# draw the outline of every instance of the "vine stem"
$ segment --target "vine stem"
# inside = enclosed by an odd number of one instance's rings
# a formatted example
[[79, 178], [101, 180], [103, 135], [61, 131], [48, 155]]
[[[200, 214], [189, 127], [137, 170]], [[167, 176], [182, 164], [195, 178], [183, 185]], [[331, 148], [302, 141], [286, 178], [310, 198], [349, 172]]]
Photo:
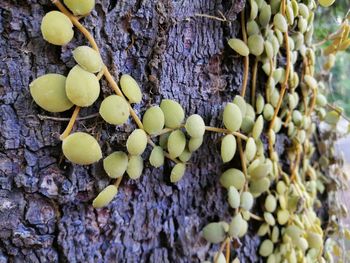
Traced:
[[[249, 55], [244, 57], [244, 71], [243, 76], [242, 89], [241, 94], [244, 99], [245, 96], [248, 79], [249, 63]], [[241, 13], [241, 24], [243, 41], [246, 43], [247, 43], [247, 36], [245, 24], [245, 11], [244, 9]]]
[[248, 140], [248, 137], [243, 134], [239, 132], [233, 132], [227, 129], [214, 127], [209, 126], [205, 126], [205, 130], [219, 133], [232, 134], [244, 140]]
[[219, 17], [206, 14], [202, 14], [198, 13], [195, 14], [196, 17], [201, 17], [208, 18], [216, 20], [223, 22], [228, 22], [228, 20], [224, 17], [222, 13], [220, 11], [220, 16], [221, 14], [222, 18]]
[[[77, 17], [76, 17], [66, 9], [62, 3], [58, 0], [52, 0], [52, 3], [55, 4], [58, 9], [68, 17], [77, 28], [87, 39], [90, 43], [93, 49], [99, 52], [99, 49], [97, 45], [95, 40], [88, 30], [80, 23]], [[121, 96], [125, 98], [124, 94], [122, 93], [114, 79], [106, 66], [104, 66], [103, 70], [103, 74], [106, 78], [106, 79], [112, 87], [117, 95]], [[131, 106], [129, 102], [129, 110], [132, 117], [135, 121], [137, 125], [140, 129], [144, 129], [142, 123], [137, 115]]]
[[122, 176], [118, 178], [117, 178], [114, 184], [118, 189], [119, 187], [119, 186], [123, 178], [123, 176]]
[[[275, 120], [277, 116], [283, 100], [288, 84], [289, 75], [290, 71], [290, 54], [288, 36], [288, 28], [286, 32], [284, 32], [284, 39], [286, 51], [286, 56], [287, 62], [285, 72], [285, 79], [282, 85], [281, 92], [277, 105], [276, 109], [275, 109], [273, 117], [269, 125], [269, 129], [272, 129]], [[286, 2], [287, 1], [283, 1], [282, 4], [282, 12], [283, 16], [285, 16]]]
[[[70, 121], [71, 118], [67, 118], [55, 117], [43, 115], [38, 114], [37, 116], [40, 120], [44, 120], [61, 121]], [[82, 117], [77, 117], [76, 120], [77, 121], [87, 120], [93, 118], [98, 117], [99, 115], [99, 113], [96, 113]]]
[[250, 212], [249, 213], [251, 218], [252, 218], [258, 221], [263, 221], [265, 220], [261, 217]]
[[246, 178], [247, 174], [247, 168], [244, 154], [243, 149], [242, 142], [240, 137], [238, 137], [237, 140], [238, 147], [241, 161], [242, 169], [245, 176]]
[[255, 109], [255, 103], [256, 97], [255, 99], [256, 87], [257, 72], [258, 64], [258, 59], [256, 56], [252, 72], [252, 92], [251, 97], [252, 105]]
[[223, 242], [219, 250], [214, 258], [214, 263], [218, 263], [219, 256], [223, 251], [225, 247], [226, 244], [229, 243], [230, 243], [230, 239], [228, 236]]
[[230, 259], [230, 242], [231, 244], [230, 239], [227, 239], [226, 244], [226, 263], [229, 263]]
[[67, 126], [65, 130], [60, 136], [60, 140], [64, 140], [70, 133], [73, 127], [79, 113], [80, 109], [80, 107], [78, 106], [76, 106], [73, 112], [72, 117], [71, 117]]
[[316, 102], [317, 91], [314, 87], [312, 90], [312, 97], [311, 104], [309, 110], [307, 114], [307, 116], [310, 116], [314, 109]]

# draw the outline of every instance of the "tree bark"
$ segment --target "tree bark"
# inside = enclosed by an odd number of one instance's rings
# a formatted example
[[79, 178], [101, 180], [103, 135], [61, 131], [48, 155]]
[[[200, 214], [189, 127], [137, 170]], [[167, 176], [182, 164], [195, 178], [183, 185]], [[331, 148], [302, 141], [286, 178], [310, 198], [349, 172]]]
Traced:
[[[191, 157], [191, 164], [184, 177], [179, 183], [171, 184], [169, 178], [172, 165], [169, 161], [160, 169], [153, 168], [146, 162], [142, 177], [138, 180], [123, 179], [118, 195], [108, 207], [103, 209], [93, 209], [91, 204], [93, 199], [110, 181], [103, 171], [101, 163], [86, 167], [74, 165], [63, 158], [59, 136], [68, 122], [54, 120], [42, 116], [65, 118], [70, 117], [71, 111], [60, 114], [50, 114], [39, 108], [33, 101], [29, 93], [28, 84], [38, 76], [48, 73], [67, 74], [75, 63], [70, 52], [77, 46], [89, 44], [79, 31], [75, 30], [74, 40], [65, 47], [53, 46], [43, 40], [40, 30], [41, 20], [45, 13], [56, 8], [47, 0], [6, 0], [0, 2], [0, 43], [1, 47], [0, 114], [0, 262], [200, 262], [211, 257], [220, 245], [209, 245], [201, 236], [200, 231], [209, 222], [217, 220], [229, 220], [231, 212], [226, 201], [227, 196], [217, 181], [223, 168], [218, 149], [220, 134], [206, 134], [203, 147]], [[201, 114], [207, 125], [221, 126], [221, 115], [223, 104], [239, 93], [242, 80], [243, 61], [227, 48], [227, 38], [240, 35], [239, 14], [244, 6], [245, 0], [134, 0], [106, 1], [98, 0], [93, 12], [82, 22], [95, 37], [104, 61], [116, 79], [123, 73], [131, 74], [140, 84], [144, 95], [142, 103], [134, 107], [140, 117], [150, 104], [159, 104], [162, 98], [171, 98], [182, 104], [188, 116], [194, 113]], [[98, 138], [105, 155], [117, 149], [125, 150], [126, 136], [136, 127], [131, 118], [126, 125], [118, 127], [106, 124], [96, 115], [90, 119], [78, 121], [74, 129], [88, 132]], [[244, 262], [258, 262], [257, 254], [258, 238], [253, 234], [248, 234], [239, 244], [235, 243], [231, 250]], [[103, 92], [95, 105], [81, 110], [80, 117], [96, 113], [102, 98], [113, 92], [103, 79], [101, 83]], [[206, 14], [218, 16], [220, 10], [230, 23], [195, 15]], [[143, 156], [146, 160], [150, 153], [149, 149]], [[252, 223], [251, 230], [257, 229]]]

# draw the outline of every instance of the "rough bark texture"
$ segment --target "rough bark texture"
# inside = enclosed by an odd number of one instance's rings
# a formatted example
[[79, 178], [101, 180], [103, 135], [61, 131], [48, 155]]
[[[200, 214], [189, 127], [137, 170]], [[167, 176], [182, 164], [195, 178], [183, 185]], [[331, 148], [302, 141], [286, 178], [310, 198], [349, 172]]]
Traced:
[[[92, 209], [91, 200], [110, 182], [101, 168], [101, 163], [89, 167], [75, 166], [65, 160], [61, 152], [61, 144], [58, 137], [68, 123], [44, 119], [39, 115], [48, 115], [58, 117], [69, 117], [71, 112], [60, 114], [49, 114], [38, 107], [31, 99], [28, 86], [33, 79], [48, 72], [66, 74], [75, 64], [70, 52], [78, 45], [86, 45], [88, 41], [76, 30], [74, 40], [65, 47], [53, 46], [43, 40], [40, 30], [40, 22], [45, 13], [56, 8], [47, 0], [6, 0], [0, 2], [0, 44], [1, 48], [0, 111], [0, 262], [199, 262], [209, 258], [219, 246], [211, 246], [200, 237], [200, 230], [210, 221], [228, 219], [231, 212], [226, 203], [226, 194], [217, 182], [222, 167], [218, 151], [219, 135], [213, 134], [206, 135], [204, 146], [192, 157], [190, 166], [184, 178], [178, 184], [171, 184], [169, 180], [170, 162], [160, 169], [151, 168], [147, 163], [142, 178], [135, 181], [123, 179], [118, 195], [107, 208], [98, 210]], [[227, 38], [240, 34], [238, 14], [244, 6], [244, 0], [99, 0], [91, 15], [83, 19], [83, 23], [92, 32], [100, 48], [104, 60], [116, 79], [122, 73], [131, 73], [140, 84], [144, 94], [143, 104], [134, 106], [140, 117], [149, 104], [159, 104], [162, 98], [171, 98], [181, 102], [187, 114], [198, 113], [203, 116], [207, 125], [221, 126], [220, 116], [224, 102], [231, 100], [239, 91], [242, 80], [242, 60], [226, 48]], [[124, 149], [126, 137], [135, 126], [132, 120], [120, 127], [107, 125], [98, 117], [78, 122], [74, 129], [88, 132], [97, 136], [105, 155], [116, 149]], [[257, 262], [257, 238], [249, 234], [242, 240], [243, 246], [236, 244], [231, 253], [237, 253], [242, 262]], [[106, 82], [101, 80], [103, 94], [95, 106], [82, 110], [81, 117], [97, 112], [102, 97], [112, 93]], [[225, 23], [212, 19], [196, 17], [196, 13], [216, 15], [222, 11], [232, 23]], [[149, 150], [143, 156], [148, 158]]]

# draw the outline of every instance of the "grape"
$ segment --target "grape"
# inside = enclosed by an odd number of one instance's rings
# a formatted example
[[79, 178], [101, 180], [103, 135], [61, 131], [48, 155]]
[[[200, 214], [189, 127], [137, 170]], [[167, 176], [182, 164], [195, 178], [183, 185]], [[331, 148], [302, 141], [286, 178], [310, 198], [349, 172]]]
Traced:
[[228, 103], [225, 107], [223, 115], [223, 120], [225, 127], [229, 130], [233, 132], [238, 130], [240, 127], [242, 123], [242, 114], [240, 109], [236, 104], [232, 103]]
[[210, 223], [203, 228], [203, 236], [208, 242], [213, 243], [219, 243], [223, 241], [225, 239], [226, 235], [225, 231], [222, 224], [219, 222], [217, 223]]
[[94, 137], [86, 133], [82, 132], [75, 132], [67, 137], [63, 140], [62, 147], [63, 153], [68, 160], [74, 163], [82, 165], [87, 165], [96, 162], [102, 158], [102, 154], [101, 149], [98, 143]]
[[121, 151], [117, 151], [115, 152], [114, 152], [108, 156], [103, 160], [103, 165], [104, 169], [110, 178], [117, 178], [122, 176], [125, 172], [127, 168], [128, 162], [128, 155]]
[[242, 40], [234, 38], [235, 39], [230, 39], [228, 42], [229, 46], [235, 51], [242, 56], [248, 56], [249, 54], [249, 49], [247, 45]]
[[264, 125], [263, 117], [260, 114], [257, 119], [253, 127], [252, 134], [252, 136], [255, 140], [259, 138], [262, 132]]
[[66, 77], [58, 74], [46, 74], [34, 80], [29, 86], [31, 95], [36, 103], [42, 108], [50, 112], [61, 112], [65, 111], [69, 109], [73, 106], [73, 103], [67, 98], [65, 89]]
[[171, 172], [170, 179], [171, 182], [174, 183], [175, 183], [181, 180], [182, 177], [184, 176], [186, 168], [186, 165], [182, 163], [177, 163], [173, 168]]
[[221, 143], [221, 156], [224, 163], [231, 161], [236, 151], [236, 141], [235, 137], [231, 134], [229, 134], [224, 137]]
[[259, 254], [264, 257], [268, 257], [273, 252], [274, 246], [271, 240], [267, 239], [265, 240], [264, 240], [260, 246], [259, 250]]
[[239, 207], [240, 203], [240, 195], [236, 188], [234, 186], [230, 186], [228, 189], [228, 202], [231, 207], [235, 209]]
[[271, 6], [267, 4], [260, 9], [259, 20], [260, 25], [262, 28], [266, 27], [269, 23], [271, 16]]
[[101, 208], [107, 206], [118, 192], [118, 188], [117, 187], [113, 185], [109, 185], [99, 193], [99, 195], [93, 200], [93, 204], [92, 204], [94, 208]]
[[243, 192], [241, 195], [240, 202], [240, 206], [244, 209], [248, 211], [253, 207], [254, 199], [251, 193], [249, 192]]
[[127, 173], [131, 179], [137, 179], [142, 175], [143, 167], [143, 160], [141, 156], [137, 155], [136, 156], [132, 156], [130, 157], [127, 169]]
[[249, 137], [246, 144], [246, 148], [244, 154], [248, 161], [252, 161], [255, 156], [257, 148], [254, 140], [251, 136], [250, 139]]
[[164, 126], [165, 120], [163, 112], [160, 107], [156, 106], [152, 106], [154, 107], [149, 108], [145, 113], [142, 120], [145, 131], [149, 134], [156, 134], [160, 132], [163, 128]]
[[244, 219], [242, 217], [240, 213], [239, 213], [233, 217], [229, 226], [229, 230], [228, 233], [230, 237], [238, 238], [237, 237], [239, 236]]
[[273, 22], [274, 26], [279, 30], [284, 33], [285, 31], [286, 33], [288, 29], [288, 25], [287, 22], [285, 18], [281, 13], [277, 13], [274, 17]]
[[163, 165], [164, 163], [164, 153], [162, 147], [158, 146], [157, 146], [155, 147], [154, 147], [149, 158], [150, 164], [155, 167], [157, 168]]
[[230, 168], [223, 173], [220, 178], [220, 182], [223, 187], [228, 188], [231, 186], [233, 186], [237, 189], [239, 190], [242, 189], [246, 181], [244, 174], [239, 170], [234, 168]]
[[130, 103], [137, 103], [141, 102], [142, 98], [142, 94], [139, 86], [135, 79], [131, 77], [131, 76], [127, 74], [123, 74], [120, 79], [120, 85], [122, 90], [124, 94], [128, 99]]
[[67, 77], [66, 84], [66, 93], [68, 98], [76, 105], [82, 107], [86, 107], [92, 105], [97, 99], [99, 95], [100, 91], [100, 85], [97, 77], [93, 74], [83, 69], [78, 65], [77, 65], [71, 69]]
[[103, 100], [100, 106], [99, 112], [101, 116], [107, 123], [115, 125], [120, 125], [125, 123], [128, 119], [130, 115], [129, 109], [129, 105], [126, 101], [125, 99], [120, 96], [116, 95], [110, 95]]
[[181, 124], [184, 118], [184, 111], [180, 104], [175, 101], [167, 99], [163, 99], [160, 105], [160, 107], [162, 110], [164, 114], [165, 120], [165, 126], [169, 128], [178, 128]]
[[246, 115], [247, 105], [248, 105], [243, 97], [239, 95], [236, 95], [233, 101], [233, 103], [239, 107], [241, 112], [242, 117]]
[[64, 4], [72, 11], [74, 15], [86, 15], [90, 13], [94, 7], [95, 3], [95, 0], [64, 0]]
[[172, 158], [176, 158], [181, 155], [181, 154], [184, 150], [186, 145], [186, 140], [185, 136], [181, 130], [176, 130], [172, 132], [171, 133], [168, 139], [168, 143], [167, 145], [168, 151], [170, 155]]
[[143, 129], [136, 129], [130, 134], [127, 140], [126, 145], [128, 152], [132, 155], [141, 155], [144, 151], [147, 145], [147, 136]]
[[41, 27], [41, 31], [44, 39], [50, 43], [56, 45], [65, 45], [69, 43], [74, 36], [73, 25], [69, 18], [61, 12], [57, 11], [51, 11], [44, 16], [42, 20]]
[[260, 56], [263, 53], [264, 49], [264, 41], [263, 37], [259, 34], [255, 34], [248, 37], [248, 45], [250, 53], [256, 56]]
[[276, 198], [272, 195], [271, 194], [267, 196], [265, 200], [265, 205], [264, 203], [265, 208], [268, 212], [272, 213], [276, 210], [277, 204]]
[[190, 152], [193, 152], [197, 150], [202, 145], [203, 141], [203, 137], [199, 137], [197, 138], [190, 138], [189, 142], [188, 143], [188, 148]]
[[205, 124], [201, 116], [197, 114], [194, 114], [189, 117], [188, 117], [186, 121], [185, 128], [187, 132], [190, 136], [194, 138], [203, 137], [203, 136], [205, 132]]
[[86, 46], [80, 46], [73, 50], [73, 56], [75, 60], [83, 69], [92, 73], [94, 73], [98, 72], [102, 69], [103, 63], [100, 54], [95, 50], [90, 47]]

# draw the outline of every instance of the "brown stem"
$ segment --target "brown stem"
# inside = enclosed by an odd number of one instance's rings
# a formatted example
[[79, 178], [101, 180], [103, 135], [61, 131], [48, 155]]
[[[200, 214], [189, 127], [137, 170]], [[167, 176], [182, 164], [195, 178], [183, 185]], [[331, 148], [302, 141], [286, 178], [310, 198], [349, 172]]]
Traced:
[[258, 221], [263, 221], [265, 220], [261, 217], [254, 214], [250, 212], [249, 215], [250, 213], [250, 217]]
[[162, 129], [159, 133], [151, 135], [152, 138], [157, 137], [164, 134], [168, 133], [174, 130], [175, 129], [169, 128], [165, 128], [163, 129]]
[[80, 109], [80, 107], [78, 106], [76, 106], [73, 113], [71, 118], [64, 132], [60, 135], [60, 139], [62, 140], [66, 138], [70, 133], [74, 125], [76, 119], [79, 113]]
[[118, 188], [122, 180], [123, 176], [122, 176], [118, 178], [117, 178], [114, 184], [117, 188]]
[[301, 146], [299, 145], [297, 145], [297, 153], [296, 160], [293, 166], [292, 165], [291, 176], [291, 181], [294, 182], [296, 180], [297, 172], [299, 166], [301, 153]]
[[226, 242], [230, 242], [230, 238], [228, 236], [223, 242], [221, 246], [220, 247], [219, 251], [217, 252], [215, 257], [214, 258], [214, 263], [218, 263], [218, 259], [220, 254], [222, 253], [224, 249], [226, 244], [228, 243]]
[[310, 116], [314, 109], [316, 102], [316, 97], [317, 97], [316, 93], [317, 93], [316, 89], [313, 88], [312, 91], [312, 97], [311, 104], [309, 110], [307, 114], [307, 116]]
[[[280, 108], [287, 88], [290, 70], [290, 54], [288, 37], [288, 33], [287, 30], [284, 34], [284, 40], [285, 42], [287, 59], [287, 63], [285, 71], [285, 79], [282, 85], [280, 96], [278, 101], [277, 106], [274, 112], [274, 114], [269, 126], [269, 129], [272, 129], [275, 120], [278, 114]], [[285, 15], [285, 1], [283, 1], [282, 8], [283, 11], [284, 9], [283, 15]]]
[[206, 14], [202, 14], [196, 13], [195, 16], [198, 17], [203, 17], [212, 19], [217, 20], [223, 22], [227, 22], [229, 21], [225, 18], [221, 18], [214, 16]]
[[[241, 95], [244, 99], [245, 96], [248, 79], [249, 63], [249, 56], [245, 56], [244, 59], [244, 69], [242, 86]], [[241, 24], [243, 40], [246, 44], [247, 42], [247, 36], [245, 24], [245, 9], [243, 9], [243, 10], [241, 13]]]
[[244, 140], [248, 140], [248, 137], [243, 134], [239, 132], [233, 132], [227, 129], [214, 127], [209, 126], [205, 126], [205, 130], [219, 133], [232, 134]]
[[[41, 120], [45, 120], [60, 121], [64, 122], [66, 121], [70, 121], [71, 118], [67, 118], [55, 117], [43, 115], [38, 114], [37, 117]], [[76, 120], [77, 121], [87, 120], [93, 118], [98, 117], [99, 115], [99, 113], [96, 113], [82, 117], [77, 117]]]
[[230, 259], [230, 242], [231, 244], [230, 239], [225, 239], [227, 240], [226, 243], [226, 263], [229, 263]]
[[255, 103], [256, 83], [257, 73], [258, 63], [258, 59], [256, 56], [255, 61], [253, 66], [252, 75], [252, 89], [251, 100], [253, 108], [255, 108]]
[[242, 142], [240, 137], [238, 137], [237, 140], [238, 147], [241, 161], [242, 169], [245, 176], [247, 176], [247, 171], [246, 162], [243, 150]]

